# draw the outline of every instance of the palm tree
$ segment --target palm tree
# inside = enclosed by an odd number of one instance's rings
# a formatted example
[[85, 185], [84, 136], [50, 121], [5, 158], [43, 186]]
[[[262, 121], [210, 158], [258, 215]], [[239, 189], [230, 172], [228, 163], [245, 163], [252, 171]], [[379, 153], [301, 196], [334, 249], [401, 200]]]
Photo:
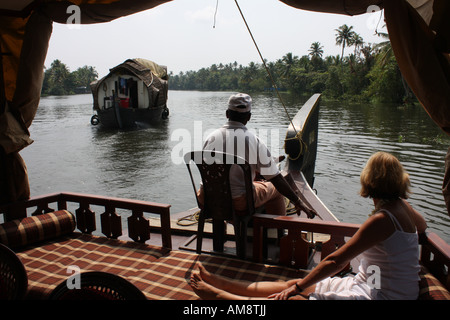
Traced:
[[321, 58], [323, 54], [323, 47], [319, 42], [315, 42], [313, 43], [312, 43], [310, 48], [309, 51], [309, 56], [310, 54], [312, 58], [316, 57], [317, 58]]
[[[391, 60], [395, 59], [394, 53], [390, 43], [389, 34], [381, 32], [377, 32], [377, 35], [387, 40], [379, 43], [374, 46], [374, 50], [380, 55], [380, 59], [381, 67], [384, 68]], [[405, 99], [407, 101], [413, 98], [414, 95], [406, 81], [400, 71], [399, 71], [404, 91]], [[398, 65], [396, 67], [398, 70]]]
[[324, 59], [326, 59], [326, 63], [330, 66], [335, 66], [339, 65], [339, 64], [341, 60], [340, 56], [338, 55], [334, 55], [336, 56], [328, 56]]
[[48, 93], [52, 95], [62, 95], [70, 93], [70, 87], [72, 79], [71, 74], [67, 66], [58, 59], [56, 59], [51, 63], [51, 67], [46, 70], [46, 76], [48, 76]]
[[282, 57], [282, 61], [284, 64], [285, 69], [284, 74], [284, 75], [288, 77], [290, 74], [292, 68], [295, 64], [298, 59], [298, 57], [293, 55], [292, 53], [287, 53], [286, 55]]
[[377, 32], [377, 35], [387, 40], [384, 41], [379, 43], [374, 46], [374, 50], [379, 53], [382, 54], [382, 59], [381, 61], [384, 66], [389, 60], [390, 60], [393, 55], [393, 52], [389, 38], [389, 34], [381, 32]]
[[342, 46], [341, 63], [344, 55], [345, 46], [351, 46], [353, 43], [353, 38], [355, 33], [353, 30], [352, 32], [353, 26], [350, 26], [350, 27], [345, 24], [334, 30], [337, 31], [336, 36], [336, 44], [340, 46], [341, 44]]
[[98, 74], [94, 67], [86, 65], [82, 67], [73, 72], [74, 77], [75, 85], [79, 87], [85, 87], [87, 91], [90, 87], [90, 83], [94, 81], [98, 78]]
[[321, 46], [319, 42], [313, 42], [309, 50], [309, 54], [311, 58], [310, 62], [313, 69], [313, 70], [317, 70], [321, 68], [323, 65], [322, 54], [323, 56], [323, 46]]
[[[352, 40], [353, 44], [355, 47], [354, 55], [357, 56], [357, 52], [360, 47], [361, 49], [364, 43], [363, 39], [359, 34], [355, 33], [354, 34]], [[358, 55], [359, 57], [359, 54]]]

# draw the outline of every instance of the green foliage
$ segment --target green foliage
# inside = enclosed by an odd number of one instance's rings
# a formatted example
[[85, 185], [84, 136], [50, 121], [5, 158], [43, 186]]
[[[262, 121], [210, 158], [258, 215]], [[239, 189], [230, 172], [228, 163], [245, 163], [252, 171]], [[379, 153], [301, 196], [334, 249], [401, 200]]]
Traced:
[[[297, 56], [290, 52], [274, 62], [257, 63], [252, 62], [247, 66], [243, 66], [236, 62], [225, 64], [220, 63], [195, 71], [180, 72], [176, 75], [170, 72], [169, 87], [173, 90], [234, 91], [249, 92], [256, 92], [268, 90], [273, 90], [274, 83], [279, 90], [304, 95], [310, 95], [318, 92], [322, 93], [325, 99], [342, 100], [391, 102], [398, 103], [414, 100], [414, 96], [402, 77], [391, 48], [387, 33], [378, 33], [385, 40], [375, 45], [365, 44], [362, 38], [355, 32], [351, 26], [344, 25], [336, 29], [336, 44], [342, 47], [342, 55], [323, 57], [323, 48], [320, 42], [313, 42], [310, 47], [308, 55]], [[69, 94], [76, 92], [77, 88], [89, 87], [89, 83], [97, 78], [97, 73], [93, 67], [85, 66], [71, 73], [61, 61], [55, 60], [46, 71], [42, 93], [50, 95]], [[344, 48], [355, 47], [348, 56], [344, 56]]]
[[[273, 89], [272, 77], [278, 89], [298, 94], [308, 95], [319, 92], [323, 93], [324, 98], [336, 100], [373, 101], [401, 103], [406, 100], [411, 101], [414, 97], [401, 75], [390, 45], [387, 34], [379, 34], [385, 41], [374, 46], [365, 44], [362, 38], [355, 32], [351, 26], [344, 25], [336, 29], [336, 44], [342, 47], [342, 55], [323, 57], [323, 48], [319, 42], [312, 43], [308, 54], [301, 57], [288, 53], [274, 62], [265, 62], [265, 65], [252, 62], [247, 66], [238, 65], [237, 62], [224, 65], [216, 65], [196, 71], [182, 72], [177, 75], [171, 74], [169, 85], [172, 90], [218, 90], [241, 91], [247, 92], [269, 90]], [[344, 56], [344, 49], [354, 45], [354, 49], [348, 56]], [[266, 66], [270, 73], [271, 77], [267, 74]]]
[[354, 33], [353, 28], [351, 25], [350, 27], [345, 24], [344, 24], [334, 31], [338, 32], [336, 34], [336, 45], [338, 45], [342, 46], [342, 51], [341, 58], [341, 62], [344, 56], [344, 51], [346, 46], [348, 47], [352, 45], [353, 45], [354, 40], [355, 36], [355, 31]]
[[[381, 55], [372, 53], [370, 48], [364, 47], [360, 52], [366, 51], [358, 58], [352, 54], [348, 57], [344, 58], [341, 64], [339, 56], [322, 58], [316, 56], [312, 57], [304, 56], [299, 58], [289, 53], [275, 62], [265, 63], [278, 89], [294, 93], [307, 95], [319, 92], [323, 93], [324, 97], [333, 100], [339, 99], [365, 101], [402, 102], [409, 92], [404, 86], [395, 58], [391, 58], [388, 63], [382, 63]], [[219, 68], [215, 65], [196, 71], [181, 72], [177, 75], [170, 74], [169, 87], [173, 90], [198, 90], [255, 92], [270, 90], [273, 86], [270, 78], [263, 64], [252, 63], [246, 66], [233, 67], [232, 63]]]
[[94, 67], [86, 66], [79, 68], [75, 72], [70, 72], [67, 66], [59, 60], [54, 60], [49, 68], [45, 70], [42, 91], [42, 95], [65, 95], [79, 93], [90, 92], [90, 88], [89, 86], [91, 82], [97, 79], [98, 75]]
[[[365, 93], [369, 97], [374, 101], [383, 102], [393, 102], [400, 103], [404, 101], [406, 88], [404, 88], [402, 81], [402, 77], [394, 56], [392, 56], [384, 63], [377, 62], [367, 75], [367, 78], [371, 81]], [[377, 60], [381, 60], [382, 56], [379, 56]]]

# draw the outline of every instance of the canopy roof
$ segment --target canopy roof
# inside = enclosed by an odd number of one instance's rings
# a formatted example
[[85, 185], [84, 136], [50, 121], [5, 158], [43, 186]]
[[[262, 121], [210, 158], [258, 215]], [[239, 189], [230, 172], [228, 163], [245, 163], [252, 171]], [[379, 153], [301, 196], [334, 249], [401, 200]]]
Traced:
[[[1, 0], [0, 5], [0, 161], [0, 203], [26, 198], [29, 194], [26, 167], [18, 153], [22, 149], [32, 143], [28, 129], [32, 122], [39, 103], [43, 74], [43, 69], [53, 22], [65, 23], [68, 17], [67, 8], [72, 4], [80, 7], [80, 22], [83, 24], [108, 22], [117, 18], [155, 7], [172, 0]], [[450, 19], [450, 2], [445, 0], [279, 0], [290, 6], [300, 9], [349, 15], [365, 14], [373, 6], [384, 8], [386, 21], [392, 47], [402, 73], [411, 88], [429, 115], [444, 132], [450, 134]]]
[[158, 105], [165, 105], [167, 102], [167, 96], [168, 86], [167, 82], [168, 78], [167, 69], [165, 66], [161, 66], [154, 62], [143, 58], [136, 58], [134, 59], [128, 59], [122, 63], [110, 69], [109, 74], [99, 80], [95, 81], [91, 84], [92, 93], [94, 98], [94, 109], [99, 109], [98, 92], [102, 87], [105, 80], [111, 77], [117, 77], [117, 75], [126, 74], [134, 75], [145, 84], [145, 86], [151, 97], [152, 90], [162, 90], [163, 93], [156, 103]]

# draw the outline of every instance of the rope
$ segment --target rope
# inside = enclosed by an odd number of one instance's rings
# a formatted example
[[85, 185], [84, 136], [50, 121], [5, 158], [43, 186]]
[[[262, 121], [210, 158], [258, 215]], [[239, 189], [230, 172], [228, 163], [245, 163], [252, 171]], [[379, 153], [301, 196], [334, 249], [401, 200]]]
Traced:
[[[193, 213], [180, 218], [177, 221], [177, 225], [182, 226], [189, 226], [197, 224], [199, 219], [200, 210], [198, 210]], [[295, 205], [289, 200], [290, 199], [285, 198], [286, 211], [286, 215], [291, 215], [296, 213]], [[212, 222], [212, 219], [206, 219], [205, 222]]]
[[[182, 217], [177, 220], [177, 224], [181, 226], [190, 226], [198, 223], [200, 209], [192, 214]], [[185, 221], [187, 222], [184, 222]]]
[[[177, 224], [180, 226], [190, 226], [198, 223], [200, 212], [200, 210], [197, 210], [197, 211], [193, 213], [186, 216], [182, 217], [177, 220]], [[205, 222], [212, 222], [212, 219], [205, 219]]]
[[297, 156], [295, 157], [293, 157], [289, 155], [288, 156], [289, 159], [294, 161], [299, 159], [302, 154], [307, 151], [307, 145], [303, 140], [301, 136], [302, 132], [298, 132], [294, 137], [285, 139], [285, 145], [287, 141], [297, 140], [298, 141], [300, 146], [300, 150]]
[[277, 86], [268, 68], [259, 48], [255, 40], [251, 30], [249, 26], [237, 1], [238, 0], [235, 0], [235, 3], [245, 24], [248, 31], [257, 50], [264, 67], [271, 80], [273, 86], [281, 103], [290, 122], [297, 136], [297, 131], [293, 123], [285, 105], [283, 99], [282, 99]]
[[215, 28], [216, 23], [216, 19], [218, 8], [219, 0], [217, 0], [216, 3], [216, 7], [214, 15], [214, 21], [213, 28]]

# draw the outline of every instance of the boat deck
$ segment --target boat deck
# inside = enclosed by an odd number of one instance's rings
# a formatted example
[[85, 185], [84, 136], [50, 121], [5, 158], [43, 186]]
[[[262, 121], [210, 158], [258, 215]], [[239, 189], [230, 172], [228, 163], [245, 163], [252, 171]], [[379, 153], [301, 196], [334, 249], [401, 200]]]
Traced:
[[[241, 260], [229, 255], [209, 254], [209, 239], [204, 244], [205, 252], [198, 254], [191, 250], [183, 248], [189, 236], [180, 230], [172, 236], [174, 248], [170, 250], [160, 245], [163, 238], [159, 233], [152, 233], [152, 237], [144, 243], [114, 239], [73, 232], [44, 242], [40, 242], [16, 249], [16, 254], [24, 266], [28, 279], [26, 299], [44, 299], [53, 298], [61, 284], [71, 282], [71, 272], [77, 268], [81, 272], [104, 272], [122, 277], [134, 285], [150, 300], [198, 300], [198, 297], [189, 285], [189, 278], [200, 261], [211, 273], [243, 281], [276, 281], [302, 277], [321, 260], [324, 246], [319, 246], [309, 252], [311, 258], [307, 269], [299, 268], [293, 263], [289, 265], [279, 263], [280, 252], [277, 238], [270, 242], [269, 258], [263, 261], [253, 261], [251, 254], [246, 260]], [[425, 296], [429, 297], [430, 287], [435, 291], [434, 296], [450, 300], [450, 295], [438, 280], [425, 271], [421, 275], [423, 281], [430, 281], [424, 288]], [[293, 217], [296, 223], [309, 223], [317, 227], [316, 223]], [[436, 260], [442, 252], [432, 251]], [[449, 251], [447, 246], [446, 261], [448, 266]], [[338, 276], [345, 276], [353, 269], [347, 269], [345, 273]], [[228, 247], [232, 250], [233, 245], [231, 240]], [[255, 216], [257, 221], [260, 216]], [[324, 223], [318, 225], [323, 227]]]
[[[294, 216], [283, 217], [260, 214], [254, 215], [252, 232], [248, 238], [254, 245], [253, 251], [244, 261], [229, 255], [212, 254], [207, 250], [212, 247], [207, 236], [203, 247], [205, 252], [198, 254], [186, 243], [195, 233], [196, 226], [182, 227], [177, 224], [178, 219], [187, 213], [170, 216], [169, 206], [161, 204], [77, 194], [62, 193], [35, 198], [15, 206], [14, 212], [19, 213], [28, 206], [41, 214], [15, 219], [0, 225], [0, 239], [13, 250], [25, 268], [28, 281], [26, 299], [48, 299], [55, 288], [70, 278], [69, 268], [78, 267], [80, 272], [98, 271], [116, 274], [137, 286], [147, 299], [164, 300], [194, 300], [199, 299], [189, 285], [189, 278], [198, 261], [202, 262], [212, 272], [243, 281], [281, 280], [302, 277], [328, 252], [335, 250], [349, 236], [356, 231], [357, 226], [334, 221], [325, 221], [318, 218], [310, 219]], [[450, 299], [450, 294], [440, 283], [449, 286], [447, 271], [450, 264], [450, 246], [431, 233], [422, 247], [422, 263], [433, 271], [440, 282], [434, 278], [433, 283], [425, 287], [438, 291], [441, 298]], [[268, 226], [285, 230], [285, 237], [279, 240], [276, 232], [269, 236], [267, 257], [259, 254], [262, 247], [259, 229]], [[119, 234], [119, 238], [91, 235], [95, 229], [94, 212], [88, 208], [92, 206], [104, 206], [105, 212], [100, 215], [103, 234]], [[121, 217], [114, 213], [120, 208], [130, 208], [132, 213], [128, 220], [127, 237], [123, 232], [117, 233], [116, 227], [120, 224]], [[160, 218], [141, 219], [144, 211], [159, 213]], [[2, 207], [3, 214], [11, 213], [11, 207]], [[75, 204], [72, 215], [68, 210], [69, 202]], [[57, 211], [49, 209], [51, 203], [58, 203]], [[425, 272], [424, 281], [428, 281], [432, 274]], [[227, 245], [232, 251], [233, 241]]]

